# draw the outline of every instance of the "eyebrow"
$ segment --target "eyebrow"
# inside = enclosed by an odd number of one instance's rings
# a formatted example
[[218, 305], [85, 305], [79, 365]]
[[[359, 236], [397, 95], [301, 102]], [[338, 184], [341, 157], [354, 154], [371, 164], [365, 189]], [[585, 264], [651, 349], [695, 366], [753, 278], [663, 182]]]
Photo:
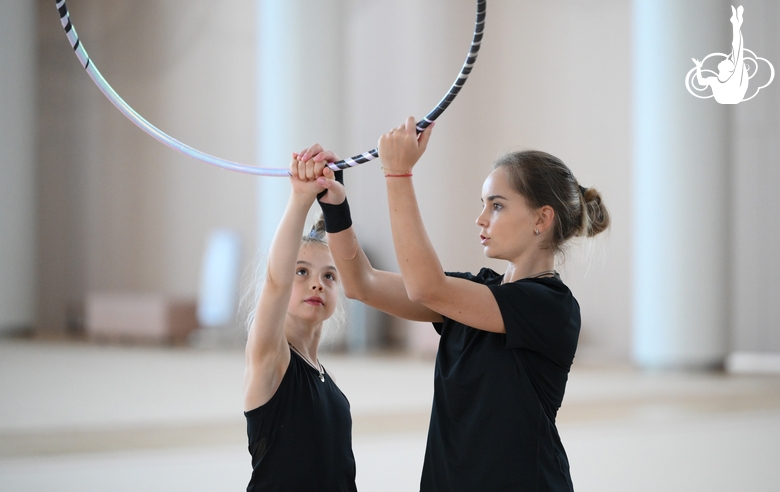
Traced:
[[507, 200], [507, 198], [503, 196], [499, 195], [490, 195], [492, 196], [488, 196], [487, 199], [489, 201], [494, 201], [497, 199]]
[[[313, 264], [309, 262], [303, 260], [299, 260], [295, 263], [298, 264], [302, 264], [313, 268]], [[328, 265], [324, 267], [324, 269], [329, 270], [337, 271], [336, 267], [332, 265]]]

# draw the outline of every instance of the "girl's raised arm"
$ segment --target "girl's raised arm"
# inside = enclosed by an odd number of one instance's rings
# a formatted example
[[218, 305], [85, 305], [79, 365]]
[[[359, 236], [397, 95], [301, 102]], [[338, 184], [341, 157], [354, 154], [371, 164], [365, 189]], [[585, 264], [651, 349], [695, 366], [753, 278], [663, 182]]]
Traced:
[[332, 152], [323, 150], [320, 145], [317, 144], [301, 152], [301, 158], [314, 164], [307, 169], [307, 175], [320, 176], [318, 183], [328, 192], [319, 198], [325, 219], [329, 247], [339, 273], [346, 297], [358, 300], [370, 306], [397, 317], [417, 321], [441, 322], [442, 316], [419, 303], [410, 301], [400, 274], [374, 269], [358, 242], [355, 231], [352, 226], [344, 186], [335, 180], [333, 171], [324, 165], [328, 162], [334, 162], [339, 159]]
[[472, 327], [482, 330], [503, 333], [505, 329], [499, 308], [495, 298], [487, 286], [463, 279], [446, 276], [423, 224], [411, 178], [413, 167], [425, 151], [433, 124], [418, 136], [414, 118], [410, 118], [402, 125], [379, 138], [379, 152], [386, 178], [393, 240], [397, 259], [406, 291], [411, 301], [421, 304], [433, 311]]
[[[290, 354], [284, 328], [293, 285], [296, 264], [301, 244], [301, 238], [307, 214], [317, 194], [323, 188], [313, 181], [309, 182], [292, 177], [292, 189], [286, 209], [272, 241], [268, 255], [266, 275], [257, 303], [254, 319], [250, 327], [246, 348], [246, 361], [244, 383], [245, 410], [251, 410], [267, 402], [278, 387], [290, 361]], [[292, 175], [297, 176], [298, 161], [294, 159], [291, 166]]]

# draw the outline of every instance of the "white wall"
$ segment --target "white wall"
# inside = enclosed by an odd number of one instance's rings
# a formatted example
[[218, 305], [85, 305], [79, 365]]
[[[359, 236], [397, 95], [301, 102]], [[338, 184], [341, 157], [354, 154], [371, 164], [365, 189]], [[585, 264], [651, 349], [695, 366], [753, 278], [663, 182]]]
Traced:
[[[239, 230], [249, 252], [254, 251], [254, 178], [222, 171], [170, 150], [143, 133], [116, 110], [85, 75], [65, 38], [53, 2], [39, 2], [40, 102], [45, 111], [40, 126], [40, 280], [38, 325], [47, 330], [62, 329], [66, 307], [91, 290], [133, 290], [191, 297], [197, 293], [200, 264], [208, 232], [217, 226]], [[216, 7], [205, 1], [148, 2], [129, 4], [86, 0], [69, 3], [71, 18], [93, 62], [119, 94], [144, 117], [170, 135], [205, 152], [241, 162], [254, 163], [255, 101], [254, 1], [232, 2]]]
[[[766, 352], [780, 353], [780, 260], [777, 253], [780, 236], [780, 142], [780, 81], [775, 73], [775, 80], [752, 100], [739, 104], [734, 111], [733, 129], [734, 133], [731, 197], [732, 205], [732, 243], [731, 284], [733, 300], [731, 322], [733, 329], [731, 340], [733, 351]], [[745, 46], [772, 63], [776, 72], [780, 70], [780, 34], [777, 29], [780, 18], [780, 3], [774, 0], [746, 0], [741, 2], [745, 10], [742, 30]], [[758, 78], [768, 75], [759, 73]]]
[[35, 262], [36, 240], [35, 215], [35, 150], [36, 120], [35, 89], [36, 65], [35, 4], [26, 0], [3, 0], [0, 4], [0, 9], [3, 13], [0, 17], [0, 333], [7, 330], [33, 327], [35, 315]]
[[[630, 346], [631, 210], [630, 3], [610, 1], [570, 2], [488, 1], [486, 33], [477, 64], [461, 94], [438, 122], [424, 160], [415, 171], [415, 184], [428, 231], [446, 270], [474, 271], [489, 264], [501, 270], [502, 264], [484, 259], [474, 221], [479, 212], [481, 186], [494, 159], [506, 151], [520, 147], [543, 149], [565, 160], [582, 184], [600, 189], [613, 218], [612, 231], [584, 247], [571, 249], [562, 271], [581, 304], [583, 315], [582, 349], [610, 358], [628, 359]], [[342, 154], [371, 149], [380, 134], [399, 124], [407, 115], [424, 116], [446, 92], [458, 72], [469, 47], [476, 2], [439, 0], [423, 2], [387, 0], [371, 2], [352, 1], [348, 28], [348, 111], [347, 148]], [[395, 268], [383, 180], [377, 165], [369, 164], [345, 173], [358, 235], [381, 267]]]
[[[490, 0], [483, 49], [466, 87], [437, 124], [429, 150], [414, 177], [427, 227], [446, 270], [475, 270], [484, 265], [501, 266], [483, 257], [474, 220], [480, 210], [479, 190], [493, 160], [507, 150], [523, 147], [546, 150], [564, 159], [584, 185], [599, 188], [613, 217], [611, 232], [570, 251], [561, 272], [582, 305], [583, 325], [580, 354], [628, 361], [631, 352], [632, 224], [631, 2], [616, 0], [563, 1]], [[38, 325], [52, 330], [62, 327], [66, 305], [91, 289], [133, 289], [195, 296], [199, 265], [208, 229], [219, 225], [241, 230], [250, 253], [256, 249], [256, 184], [259, 179], [216, 170], [171, 151], [136, 129], [108, 103], [83, 72], [67, 43], [53, 5], [41, 0], [38, 5], [39, 139]], [[256, 0], [214, 5], [201, 0], [133, 4], [72, 0], [71, 16], [91, 57], [115, 89], [144, 116], [168, 133], [209, 153], [252, 164], [256, 152], [257, 64]], [[334, 64], [340, 67], [344, 119], [339, 136], [312, 137], [345, 156], [375, 147], [378, 136], [411, 114], [421, 118], [441, 99], [460, 68], [471, 40], [475, 3], [471, 0], [342, 0], [344, 53]], [[772, 249], [778, 238], [777, 163], [778, 81], [764, 95], [735, 109], [731, 197], [717, 197], [733, 204], [731, 264], [722, 266], [736, 279], [731, 284], [733, 343], [738, 349], [779, 348], [775, 301], [780, 295], [778, 264]], [[358, 234], [379, 267], [394, 268], [383, 180], [376, 162], [345, 172]], [[780, 66], [776, 26], [780, 13], [774, 0], [746, 0], [745, 43]], [[328, 26], [313, 27], [324, 36], [336, 36]], [[322, 77], [302, 70], [300, 77]]]

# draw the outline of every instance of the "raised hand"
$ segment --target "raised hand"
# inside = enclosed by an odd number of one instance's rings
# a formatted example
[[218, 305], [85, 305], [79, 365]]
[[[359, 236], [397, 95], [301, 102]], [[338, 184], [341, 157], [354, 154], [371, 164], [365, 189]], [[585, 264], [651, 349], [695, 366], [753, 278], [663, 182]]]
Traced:
[[341, 160], [334, 152], [326, 150], [319, 144], [314, 144], [311, 147], [304, 149], [298, 154], [294, 154], [299, 160], [299, 175], [304, 176], [308, 179], [314, 179], [320, 186], [322, 190], [327, 190], [324, 196], [319, 197], [319, 201], [324, 203], [336, 205], [340, 204], [344, 201], [346, 194], [344, 186], [335, 180], [334, 171], [325, 164]]
[[[299, 160], [298, 154], [293, 153], [293, 159], [290, 164], [290, 169], [292, 189], [293, 193], [297, 195], [301, 195], [311, 199], [313, 201], [317, 194], [326, 189], [318, 183], [315, 176], [306, 168], [314, 168], [314, 161], [309, 159], [309, 163]], [[312, 174], [311, 179], [307, 176]]]
[[403, 124], [380, 137], [378, 146], [380, 158], [383, 164], [383, 170], [385, 174], [408, 174], [425, 151], [434, 125], [432, 124], [418, 135], [416, 129], [416, 123], [414, 118], [410, 116]]

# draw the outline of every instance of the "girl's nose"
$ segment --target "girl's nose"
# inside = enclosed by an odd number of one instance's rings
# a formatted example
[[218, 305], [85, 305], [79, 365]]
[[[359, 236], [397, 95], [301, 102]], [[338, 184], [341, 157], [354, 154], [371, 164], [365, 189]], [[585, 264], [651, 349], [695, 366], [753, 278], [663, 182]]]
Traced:
[[485, 211], [483, 210], [478, 216], [475, 221], [477, 225], [484, 228], [487, 224], [487, 222], [485, 218]]

